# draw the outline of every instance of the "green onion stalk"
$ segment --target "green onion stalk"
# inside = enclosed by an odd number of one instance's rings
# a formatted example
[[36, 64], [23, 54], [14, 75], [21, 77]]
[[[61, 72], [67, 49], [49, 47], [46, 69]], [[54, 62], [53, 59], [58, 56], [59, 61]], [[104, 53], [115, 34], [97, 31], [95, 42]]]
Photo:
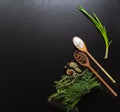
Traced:
[[105, 43], [105, 47], [106, 47], [104, 59], [107, 59], [108, 58], [108, 54], [110, 43], [111, 45], [112, 40], [110, 41], [109, 41], [107, 33], [105, 26], [103, 26], [100, 20], [96, 15], [97, 14], [93, 13], [93, 17], [81, 6], [78, 7], [79, 11], [80, 11], [91, 21], [101, 34], [103, 38]]

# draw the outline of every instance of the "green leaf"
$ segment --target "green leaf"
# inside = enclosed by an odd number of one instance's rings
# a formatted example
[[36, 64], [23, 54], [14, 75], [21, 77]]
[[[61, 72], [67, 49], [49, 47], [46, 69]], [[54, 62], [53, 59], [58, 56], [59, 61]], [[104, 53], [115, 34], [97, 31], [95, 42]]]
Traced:
[[102, 24], [100, 20], [94, 12], [92, 17], [82, 6], [80, 6], [78, 7], [79, 11], [80, 11], [91, 21], [101, 34], [104, 40], [106, 49], [104, 58], [107, 59], [108, 58], [108, 54], [109, 46], [110, 46], [112, 41], [109, 42], [109, 40], [107, 34], [106, 29]]

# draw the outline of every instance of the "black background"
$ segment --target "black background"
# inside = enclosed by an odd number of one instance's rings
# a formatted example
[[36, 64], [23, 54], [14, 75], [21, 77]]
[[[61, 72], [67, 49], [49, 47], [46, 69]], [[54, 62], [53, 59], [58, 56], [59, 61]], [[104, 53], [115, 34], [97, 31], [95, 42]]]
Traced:
[[[113, 112], [119, 111], [120, 99], [119, 95], [120, 91], [119, 87], [120, 79], [120, 55], [119, 51], [120, 45], [120, 16], [119, 12], [120, 8], [120, 0], [0, 0], [0, 112], [30, 112], [28, 111], [39, 112], [43, 111], [46, 112], [64, 112], [64, 109], [58, 104], [49, 104], [47, 101], [48, 96], [54, 92], [55, 92], [55, 88], [53, 88], [53, 82], [59, 79], [63, 72], [63, 66], [67, 63], [73, 59], [73, 54], [76, 49], [73, 45], [72, 38], [77, 35], [81, 37], [85, 42], [87, 46], [88, 50], [98, 61], [111, 75], [116, 80], [118, 85], [115, 85], [110, 82], [108, 78], [100, 71], [99, 72], [111, 86], [118, 93], [118, 97], [115, 97], [104, 87], [95, 93], [85, 97], [79, 104], [80, 112], [108, 112], [106, 111]], [[109, 50], [109, 56], [108, 60], [104, 60], [105, 49], [105, 45], [102, 37], [90, 21], [77, 9], [78, 5], [81, 5], [90, 13], [94, 12], [100, 19], [105, 26], [107, 30], [109, 39], [113, 41]], [[100, 70], [94, 64], [95, 63], [91, 62], [95, 69]]]

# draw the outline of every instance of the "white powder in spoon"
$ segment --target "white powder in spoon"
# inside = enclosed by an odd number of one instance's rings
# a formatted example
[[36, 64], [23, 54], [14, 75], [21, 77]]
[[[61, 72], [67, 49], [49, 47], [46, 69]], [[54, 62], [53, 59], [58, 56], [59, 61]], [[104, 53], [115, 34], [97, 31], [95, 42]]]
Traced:
[[78, 37], [74, 37], [73, 40], [74, 45], [78, 48], [83, 48], [84, 46], [84, 42]]

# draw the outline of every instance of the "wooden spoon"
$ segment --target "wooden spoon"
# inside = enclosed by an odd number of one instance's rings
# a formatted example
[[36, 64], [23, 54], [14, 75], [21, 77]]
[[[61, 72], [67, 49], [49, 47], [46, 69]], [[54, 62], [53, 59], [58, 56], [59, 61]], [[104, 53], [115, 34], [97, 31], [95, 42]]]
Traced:
[[106, 75], [113, 83], [117, 83], [116, 82], [107, 72], [102, 66], [98, 63], [88, 51], [84, 42], [82, 39], [78, 37], [74, 37], [73, 39], [73, 43], [75, 46], [77, 48], [81, 51], [85, 52], [97, 65]]
[[117, 93], [109, 86], [97, 72], [91, 67], [87, 56], [84, 52], [79, 52], [81, 51], [77, 50], [74, 52], [74, 57], [77, 62], [81, 65], [86, 67], [90, 69], [102, 83], [105, 85], [114, 96], [117, 96]]

